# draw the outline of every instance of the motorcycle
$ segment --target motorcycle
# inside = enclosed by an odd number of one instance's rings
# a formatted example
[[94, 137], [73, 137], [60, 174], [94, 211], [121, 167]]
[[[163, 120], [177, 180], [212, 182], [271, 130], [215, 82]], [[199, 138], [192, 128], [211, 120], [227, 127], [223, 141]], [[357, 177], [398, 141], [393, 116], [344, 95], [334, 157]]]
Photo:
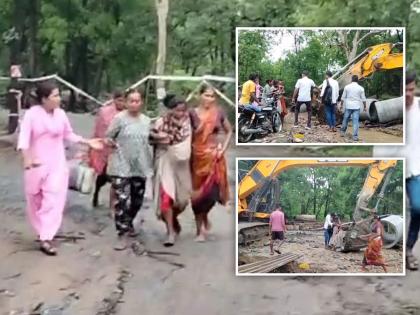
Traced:
[[280, 113], [277, 104], [277, 97], [273, 96], [266, 99], [265, 105], [262, 107], [260, 112], [257, 112], [250, 108], [246, 107], [242, 105], [239, 105], [238, 125], [238, 142], [243, 143], [249, 142], [255, 135], [266, 135], [270, 133], [276, 133], [281, 131], [282, 125], [280, 117]]

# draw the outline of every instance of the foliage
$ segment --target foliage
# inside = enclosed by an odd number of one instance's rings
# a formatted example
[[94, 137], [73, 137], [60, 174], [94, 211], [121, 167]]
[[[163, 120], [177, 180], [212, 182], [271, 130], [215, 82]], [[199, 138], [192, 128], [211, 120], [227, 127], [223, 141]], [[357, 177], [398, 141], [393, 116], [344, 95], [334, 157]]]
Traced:
[[[301, 214], [315, 214], [318, 219], [322, 220], [328, 212], [336, 212], [342, 218], [346, 220], [350, 220], [357, 201], [358, 196], [363, 186], [366, 177], [368, 173], [368, 168], [354, 167], [302, 167], [290, 169], [283, 172], [279, 175], [281, 190], [280, 196], [281, 204], [289, 218]], [[390, 213], [403, 215], [403, 163], [399, 160], [385, 191], [384, 198], [379, 204], [378, 212], [381, 214], [386, 214]], [[379, 193], [381, 191], [383, 182], [369, 202], [369, 208], [375, 208]], [[256, 161], [241, 161], [240, 167], [243, 173], [253, 165]]]
[[[117, 88], [124, 88], [148, 74], [154, 72], [157, 47], [157, 21], [154, 0], [64, 0], [60, 1], [46, 0], [3, 0], [0, 4], [0, 74], [7, 75], [11, 62], [16, 61], [22, 64], [25, 75], [36, 76], [44, 74], [57, 73], [75, 85], [98, 97]], [[168, 20], [168, 53], [166, 69], [169, 74], [180, 72], [191, 75], [213, 74], [235, 76], [235, 27], [244, 26], [407, 26], [407, 57], [410, 65], [420, 68], [420, 56], [414, 53], [420, 48], [420, 33], [419, 2], [414, 0], [390, 1], [371, 1], [357, 0], [344, 2], [337, 0], [298, 0], [294, 1], [278, 0], [262, 0], [258, 1], [242, 0], [171, 0]], [[284, 60], [271, 64], [257, 52], [252, 51], [259, 65], [256, 70], [268, 77], [284, 78], [288, 81], [287, 88], [291, 89], [289, 76], [296, 75], [302, 65], [292, 58], [288, 62], [297, 68], [285, 73]], [[335, 45], [328, 45], [315, 53], [315, 49], [324, 43], [324, 39], [313, 39], [309, 37], [304, 40], [312, 40], [309, 48], [301, 53], [311, 60], [324, 55], [325, 61], [316, 72], [311, 61], [311, 75], [318, 80], [320, 74], [329, 63], [325, 53], [336, 54]], [[250, 67], [254, 67], [254, 57], [241, 56]], [[234, 98], [235, 88], [224, 86], [230, 97]], [[154, 95], [153, 84], [149, 84], [151, 101]], [[341, 62], [346, 56], [339, 54], [333, 57]], [[182, 89], [190, 88], [186, 82], [176, 86]], [[274, 45], [273, 39], [267, 36], [268, 45]], [[378, 86], [371, 88], [377, 94]]]
[[[326, 70], [337, 71], [348, 63], [348, 58], [352, 59], [368, 47], [377, 44], [387, 42], [395, 43], [402, 39], [400, 34], [392, 34], [384, 30], [377, 34], [369, 35], [367, 30], [345, 32], [332, 30], [304, 31], [293, 30], [286, 32], [281, 32], [281, 36], [293, 36], [295, 41], [293, 50], [288, 52], [285, 57], [275, 61], [266, 59], [270, 50], [274, 45], [270, 43], [269, 36], [273, 37], [272, 31], [243, 31], [239, 32], [238, 55], [239, 83], [245, 82], [250, 72], [256, 72], [261, 75], [263, 82], [268, 79], [280, 79], [284, 81], [287, 95], [292, 95], [296, 80], [301, 77], [301, 73], [305, 70], [309, 72], [309, 76], [319, 85], [323, 82]], [[368, 96], [384, 99], [394, 96], [402, 96], [402, 71], [398, 69], [382, 73], [378, 72], [363, 82]], [[364, 37], [353, 52], [352, 45], [356, 35], [359, 39]], [[281, 38], [276, 45], [282, 45]]]

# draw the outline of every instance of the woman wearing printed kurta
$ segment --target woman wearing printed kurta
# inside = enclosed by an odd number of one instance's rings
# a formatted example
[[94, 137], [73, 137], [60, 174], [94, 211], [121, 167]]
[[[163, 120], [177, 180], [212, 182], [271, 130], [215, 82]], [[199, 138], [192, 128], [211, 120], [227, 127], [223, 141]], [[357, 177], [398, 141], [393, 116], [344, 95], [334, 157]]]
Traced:
[[[126, 109], [115, 116], [106, 134], [107, 138], [106, 143], [114, 147], [109, 159], [107, 173], [112, 177], [112, 188], [114, 189], [116, 200], [114, 204], [115, 214], [115, 224], [119, 237], [127, 235], [135, 238], [136, 234], [133, 225], [133, 221], [142, 205], [145, 191], [146, 178], [153, 174], [152, 165], [152, 150], [148, 143], [150, 123], [150, 118], [140, 112], [143, 103], [141, 95], [137, 90], [131, 90], [126, 93]], [[125, 244], [124, 239], [119, 238], [119, 242], [114, 249], [125, 249]]]
[[189, 202], [191, 195], [191, 179], [190, 164], [192, 128], [188, 109], [185, 101], [176, 97], [175, 95], [170, 94], [165, 98], [163, 102], [168, 111], [154, 123], [150, 135], [150, 142], [155, 145], [155, 155], [154, 200], [158, 218], [162, 219], [166, 223], [168, 236], [167, 240], [164, 242], [164, 246], [170, 246], [174, 245], [176, 235], [180, 234], [181, 228], [177, 216], [184, 211]]
[[[227, 168], [224, 154], [228, 146], [232, 133], [232, 129], [230, 124], [224, 113], [217, 103], [215, 92], [211, 87], [203, 86], [200, 92], [201, 98], [200, 105], [195, 109], [191, 111], [191, 117], [193, 130], [192, 151], [191, 161], [192, 173], [193, 194], [192, 199], [192, 208], [195, 215], [197, 230], [197, 236], [196, 241], [201, 242], [205, 242], [210, 228], [210, 223], [208, 219], [208, 213], [213, 207], [218, 202], [225, 205], [229, 197], [229, 190], [227, 176]], [[219, 138], [219, 133], [223, 133], [225, 136], [223, 140]]]
[[33, 227], [37, 233], [41, 242], [40, 250], [49, 255], [56, 255], [56, 249], [51, 242], [61, 225], [67, 194], [69, 173], [65, 156], [64, 140], [86, 144], [93, 148], [100, 149], [102, 145], [101, 140], [87, 140], [74, 134], [65, 112], [59, 108], [60, 102], [59, 90], [51, 83], [41, 83], [36, 90], [38, 102], [42, 105], [35, 105], [26, 112], [21, 125], [18, 143], [18, 149], [22, 151], [24, 163], [24, 182], [28, 216]]

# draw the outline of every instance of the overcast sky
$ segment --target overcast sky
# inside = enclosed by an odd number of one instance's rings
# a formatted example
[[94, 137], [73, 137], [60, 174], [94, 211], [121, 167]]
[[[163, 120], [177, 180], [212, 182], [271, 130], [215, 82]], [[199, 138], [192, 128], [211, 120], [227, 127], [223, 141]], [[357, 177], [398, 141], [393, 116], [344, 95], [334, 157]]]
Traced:
[[272, 61], [276, 61], [279, 59], [284, 59], [289, 51], [295, 50], [294, 49], [294, 39], [292, 35], [288, 32], [286, 34], [286, 32], [283, 34], [279, 33], [274, 36], [277, 43], [278, 44], [272, 45], [272, 46], [267, 57]]
[[[288, 32], [284, 31], [274, 35], [274, 40], [275, 44], [272, 45], [268, 53], [267, 58], [274, 62], [280, 59], [285, 59], [286, 55], [291, 51], [295, 50], [294, 43], [294, 39], [293, 35]], [[304, 48], [306, 45], [306, 43], [301, 44], [301, 48]], [[301, 32], [301, 30], [292, 30], [292, 32]], [[392, 33], [397, 33], [394, 29]]]

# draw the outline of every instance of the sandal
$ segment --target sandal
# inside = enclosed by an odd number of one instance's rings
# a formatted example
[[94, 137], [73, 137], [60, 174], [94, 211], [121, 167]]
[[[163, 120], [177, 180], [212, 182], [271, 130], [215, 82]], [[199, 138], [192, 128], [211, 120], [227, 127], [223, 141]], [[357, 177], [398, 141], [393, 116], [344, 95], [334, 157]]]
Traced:
[[40, 250], [45, 254], [49, 256], [53, 256], [57, 255], [57, 251], [55, 247], [52, 245], [50, 241], [42, 241], [40, 246]]
[[406, 254], [406, 258], [407, 268], [410, 270], [418, 270], [419, 266], [418, 265], [419, 263], [416, 257], [415, 257], [411, 252]]

